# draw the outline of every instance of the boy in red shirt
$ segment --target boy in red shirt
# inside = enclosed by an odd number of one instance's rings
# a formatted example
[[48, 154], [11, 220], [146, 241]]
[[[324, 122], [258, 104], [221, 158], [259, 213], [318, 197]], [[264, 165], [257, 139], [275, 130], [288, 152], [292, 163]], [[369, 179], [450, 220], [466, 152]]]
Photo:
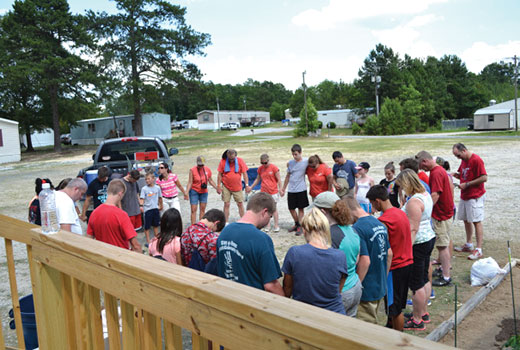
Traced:
[[387, 189], [381, 185], [376, 185], [371, 187], [366, 196], [370, 201], [374, 210], [384, 212], [378, 219], [387, 227], [389, 240], [393, 255], [390, 270], [391, 277], [393, 290], [393, 300], [387, 300], [389, 306], [388, 310], [389, 324], [396, 330], [402, 331], [404, 326], [404, 317], [402, 310], [406, 307], [406, 303], [411, 269], [413, 262], [413, 254], [410, 223], [406, 214], [400, 209], [394, 207], [389, 200]]
[[[261, 154], [260, 161], [262, 165], [258, 169], [258, 175], [251, 186], [246, 186], [246, 192], [249, 193], [261, 180], [261, 192], [267, 193], [271, 195], [275, 201], [277, 206], [280, 198], [281, 186], [281, 179], [279, 169], [276, 165], [270, 163], [268, 154]], [[280, 232], [279, 223], [279, 217], [277, 209], [273, 212], [274, 226], [274, 232]], [[269, 224], [264, 229], [265, 233], [270, 231]]]

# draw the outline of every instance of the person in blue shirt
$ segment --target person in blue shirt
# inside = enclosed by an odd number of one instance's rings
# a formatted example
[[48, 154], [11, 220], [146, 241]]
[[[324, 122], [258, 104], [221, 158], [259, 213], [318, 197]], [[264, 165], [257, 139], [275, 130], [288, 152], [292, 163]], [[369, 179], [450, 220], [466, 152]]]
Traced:
[[347, 197], [347, 203], [355, 222], [353, 228], [360, 238], [360, 246], [359, 259], [357, 267], [357, 273], [362, 283], [363, 291], [357, 313], [357, 318], [371, 323], [378, 324], [377, 310], [387, 292], [387, 278], [393, 255], [389, 242], [387, 229], [381, 222], [374, 217], [366, 213], [359, 205], [356, 199], [351, 197]]
[[227, 279], [276, 294], [284, 296], [284, 292], [278, 280], [281, 275], [280, 267], [276, 257], [272, 240], [268, 235], [260, 230], [268, 224], [276, 208], [276, 204], [272, 196], [266, 193], [260, 192], [250, 198], [245, 213], [240, 220], [225, 227], [217, 240], [217, 270], [219, 276]]
[[341, 293], [348, 273], [345, 252], [330, 247], [331, 241], [329, 223], [325, 215], [318, 208], [314, 208], [304, 216], [301, 224], [307, 244], [291, 247], [287, 252], [282, 269], [284, 273], [283, 286], [285, 296], [322, 308], [345, 315], [345, 309], [342, 302]]
[[335, 188], [337, 195], [341, 198], [345, 198], [348, 194], [353, 194], [355, 185], [355, 179], [357, 172], [356, 167], [356, 163], [350, 160], [345, 159], [343, 155], [340, 151], [336, 151], [332, 153], [332, 158], [335, 163], [333, 167], [333, 184]]

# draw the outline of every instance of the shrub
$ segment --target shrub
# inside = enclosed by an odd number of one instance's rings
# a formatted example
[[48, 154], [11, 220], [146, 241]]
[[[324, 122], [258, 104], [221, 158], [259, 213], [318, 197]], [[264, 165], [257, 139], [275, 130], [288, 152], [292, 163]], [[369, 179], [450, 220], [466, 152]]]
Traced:
[[331, 129], [335, 129], [336, 127], [336, 123], [334, 122], [329, 122], [327, 125], [328, 128]]
[[353, 123], [352, 128], [352, 134], [355, 135], [361, 135], [363, 130], [362, 129], [360, 125], [356, 123]]
[[381, 133], [380, 119], [377, 115], [372, 115], [367, 118], [363, 128], [365, 133], [368, 135], [380, 135]]

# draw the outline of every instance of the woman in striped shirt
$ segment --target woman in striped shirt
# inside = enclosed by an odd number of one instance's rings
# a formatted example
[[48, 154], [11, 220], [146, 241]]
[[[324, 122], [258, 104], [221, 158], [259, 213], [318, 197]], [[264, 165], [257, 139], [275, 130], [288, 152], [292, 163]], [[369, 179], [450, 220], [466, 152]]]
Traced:
[[169, 208], [173, 208], [177, 209], [180, 214], [180, 204], [178, 196], [180, 190], [184, 195], [184, 199], [187, 200], [188, 198], [187, 194], [184, 188], [180, 182], [176, 174], [173, 174], [169, 168], [168, 164], [162, 162], [159, 166], [159, 176], [156, 181], [157, 185], [161, 188], [161, 190], [163, 201], [163, 207], [161, 215]]

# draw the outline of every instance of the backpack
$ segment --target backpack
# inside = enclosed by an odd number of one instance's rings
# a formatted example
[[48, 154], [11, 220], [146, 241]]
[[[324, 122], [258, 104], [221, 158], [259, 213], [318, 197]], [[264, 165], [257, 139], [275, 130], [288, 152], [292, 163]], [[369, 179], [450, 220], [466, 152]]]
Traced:
[[204, 272], [206, 265], [206, 263], [202, 257], [199, 251], [199, 248], [201, 244], [204, 240], [211, 232], [207, 234], [199, 241], [199, 242], [196, 248], [192, 249], [192, 254], [191, 259], [187, 266], [190, 268], [200, 271]]

